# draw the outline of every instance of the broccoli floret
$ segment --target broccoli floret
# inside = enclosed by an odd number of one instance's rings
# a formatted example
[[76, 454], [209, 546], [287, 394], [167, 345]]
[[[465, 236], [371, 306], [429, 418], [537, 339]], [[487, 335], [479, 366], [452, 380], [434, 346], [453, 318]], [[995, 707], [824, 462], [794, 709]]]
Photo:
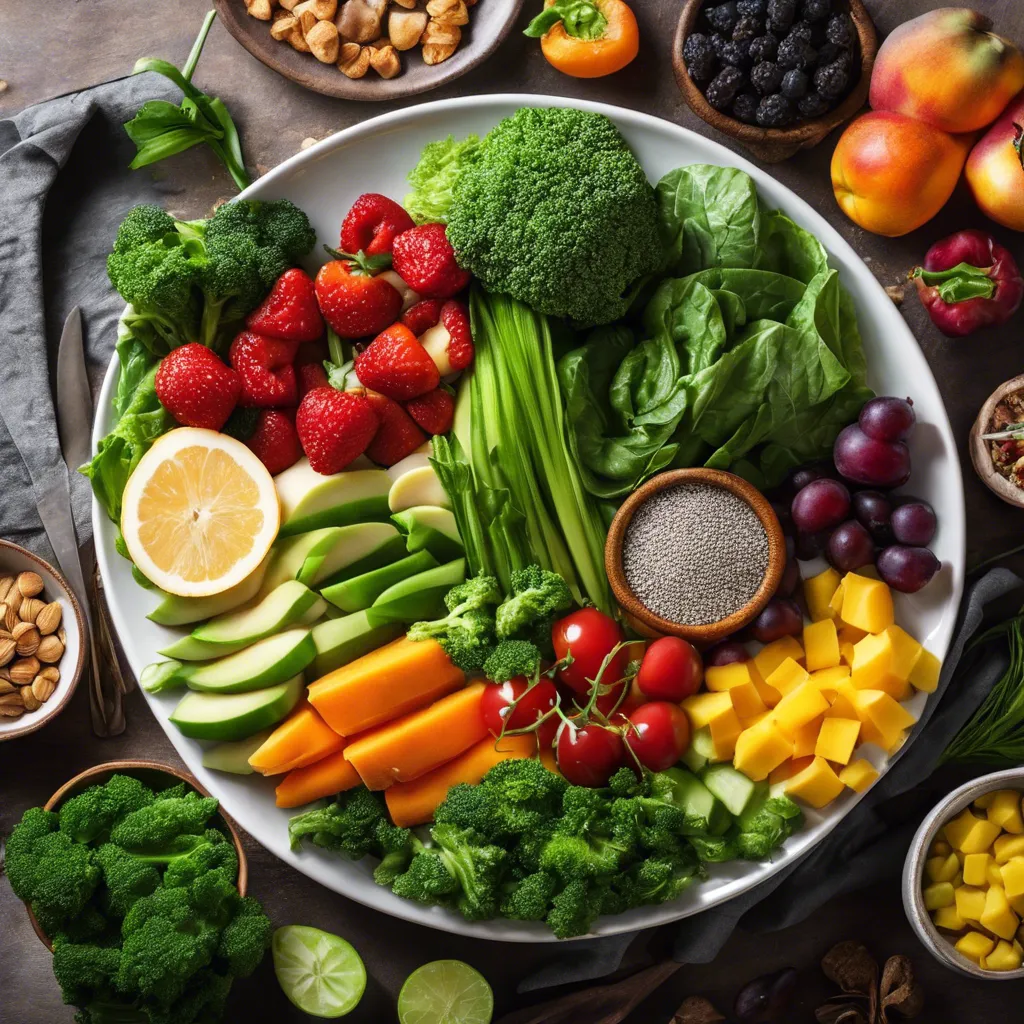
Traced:
[[467, 672], [480, 670], [494, 646], [494, 611], [502, 597], [497, 580], [492, 576], [480, 575], [450, 589], [444, 599], [450, 614], [435, 621], [414, 623], [407, 633], [414, 642], [433, 638], [440, 644], [455, 665]]
[[539, 667], [541, 659], [541, 652], [535, 644], [524, 640], [506, 640], [498, 643], [483, 665], [483, 670], [487, 677], [498, 684], [518, 677], [532, 678]]
[[248, 977], [254, 972], [261, 962], [270, 944], [273, 926], [258, 901], [250, 897], [243, 897], [235, 915], [222, 932], [216, 954], [226, 962], [230, 973], [236, 977]]
[[738, 820], [735, 843], [740, 857], [756, 860], [767, 858], [776, 849], [798, 828], [802, 821], [802, 813], [797, 805], [787, 797], [774, 797], [766, 800], [760, 805], [745, 812]]
[[110, 837], [112, 842], [132, 852], [151, 854], [161, 857], [187, 852], [199, 843], [193, 837], [201, 837], [206, 829], [207, 823], [217, 810], [218, 802], [215, 798], [200, 797], [194, 790], [181, 797], [161, 798], [128, 814], [111, 830]]
[[216, 829], [207, 829], [200, 841], [189, 850], [170, 857], [166, 862], [167, 866], [163, 876], [163, 884], [168, 888], [188, 885], [211, 870], [222, 869], [230, 878], [236, 878], [238, 874], [238, 859], [233, 845], [222, 832]]
[[106, 843], [96, 851], [96, 861], [101, 868], [106, 889], [106, 903], [111, 914], [122, 919], [138, 899], [152, 894], [161, 883], [161, 876], [155, 865], [133, 855], [111, 843]]
[[55, 977], [61, 989], [63, 1001], [67, 1004], [84, 1007], [97, 1002], [115, 1002], [118, 998], [115, 989], [115, 980], [119, 972], [120, 952], [119, 948], [57, 941], [54, 945], [52, 966]]
[[541, 649], [551, 649], [551, 628], [557, 614], [568, 609], [574, 604], [571, 591], [563, 578], [556, 573], [532, 565], [513, 571], [510, 576], [511, 593], [498, 608], [496, 614], [496, 627], [499, 640], [520, 639], [530, 641]]
[[557, 938], [569, 938], [586, 934], [595, 920], [601, 912], [607, 887], [583, 878], [577, 878], [570, 881], [551, 901], [551, 908], [545, 920]]
[[535, 921], [543, 920], [550, 908], [552, 899], [558, 888], [558, 881], [547, 872], [537, 871], [518, 881], [506, 895], [501, 904], [500, 911], [503, 916], [514, 920]]
[[80, 843], [102, 842], [108, 837], [111, 829], [126, 815], [150, 804], [154, 799], [154, 793], [134, 777], [115, 774], [105, 784], [93, 786], [64, 803], [59, 810], [59, 828]]
[[57, 830], [59, 821], [57, 814], [38, 807], [27, 809], [19, 823], [14, 826], [6, 842], [5, 868], [15, 895], [24, 901], [28, 901], [35, 886], [36, 868], [34, 849], [37, 842]]
[[401, 837], [406, 830], [388, 831], [394, 828], [388, 819], [386, 807], [381, 796], [361, 786], [339, 795], [331, 804], [293, 817], [289, 821], [289, 836], [293, 850], [298, 847], [303, 839], [307, 839], [318, 847], [343, 853], [347, 857], [357, 860], [368, 855], [382, 855], [384, 842], [401, 846]]
[[[569, 317], [583, 324], [606, 323], [622, 317], [630, 303], [629, 291], [641, 278], [663, 265], [663, 249], [658, 233], [655, 192], [618, 129], [603, 115], [566, 108], [522, 108], [491, 130], [471, 159], [461, 159], [448, 218], [448, 234], [460, 265], [471, 271], [489, 291], [509, 294], [540, 313]], [[423, 173], [427, 175], [437, 159], [433, 152]]]
[[413, 190], [405, 199], [403, 205], [416, 223], [446, 223], [453, 202], [452, 191], [455, 182], [462, 170], [475, 160], [480, 146], [480, 138], [475, 134], [458, 142], [449, 134], [448, 139], [431, 142], [424, 149], [416, 166], [409, 174], [407, 179]]

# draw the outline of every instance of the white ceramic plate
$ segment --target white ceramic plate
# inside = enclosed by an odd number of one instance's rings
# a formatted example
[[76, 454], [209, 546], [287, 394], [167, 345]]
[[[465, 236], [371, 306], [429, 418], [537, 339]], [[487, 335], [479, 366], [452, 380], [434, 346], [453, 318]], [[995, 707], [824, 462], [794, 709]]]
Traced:
[[[493, 95], [426, 103], [368, 120], [323, 141], [277, 167], [242, 194], [253, 199], [291, 198], [309, 215], [322, 243], [335, 244], [342, 218], [357, 195], [370, 188], [401, 200], [406, 193], [405, 176], [426, 143], [450, 134], [483, 133], [521, 106], [574, 106], [608, 115], [621, 129], [653, 183], [672, 168], [701, 161], [742, 168], [753, 177], [763, 197], [822, 240], [855, 300], [869, 366], [869, 382], [876, 392], [912, 396], [919, 421], [912, 440], [913, 493], [933, 503], [941, 525], [933, 546], [944, 568], [919, 595], [897, 595], [897, 620], [941, 658], [950, 642], [963, 585], [965, 520], [961, 474], [954, 439], [934, 378], [912, 334], [878, 282], [840, 235], [802, 200], [758, 168], [715, 143], [668, 122], [639, 113], [600, 104], [531, 95]], [[247, 831], [283, 860], [328, 887], [377, 910], [446, 931], [504, 941], [555, 941], [544, 925], [504, 921], [468, 923], [458, 915], [401, 899], [373, 882], [369, 863], [354, 863], [314, 849], [289, 850], [286, 825], [290, 812], [274, 807], [272, 780], [212, 773], [201, 765], [201, 743], [183, 737], [167, 720], [179, 697], [147, 695], [149, 704], [189, 768]], [[739, 895], [799, 858], [825, 836], [860, 798], [849, 791], [822, 813], [808, 812], [806, 826], [787, 842], [771, 863], [740, 862], [712, 867], [710, 879], [674, 902], [599, 920], [593, 934], [607, 935], [679, 920]], [[128, 562], [115, 553], [113, 526], [94, 502], [98, 554], [113, 617], [136, 675], [175, 634], [145, 619], [156, 600], [133, 581]], [[116, 363], [112, 363], [101, 392], [95, 440], [109, 431]], [[926, 695], [918, 693], [909, 707], [919, 714]], [[884, 770], [884, 756], [878, 751], [877, 765]]]

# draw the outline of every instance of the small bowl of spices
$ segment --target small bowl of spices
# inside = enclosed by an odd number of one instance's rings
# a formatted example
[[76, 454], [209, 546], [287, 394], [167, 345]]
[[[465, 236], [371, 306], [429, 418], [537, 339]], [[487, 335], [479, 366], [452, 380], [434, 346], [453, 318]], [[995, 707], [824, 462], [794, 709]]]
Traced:
[[971, 430], [969, 446], [973, 465], [981, 481], [1002, 500], [1018, 507], [1024, 507], [1024, 374], [1005, 382], [994, 391], [983, 405]]
[[782, 528], [768, 500], [755, 487], [733, 473], [703, 468], [667, 471], [650, 479], [622, 504], [611, 525], [605, 547], [606, 570], [616, 599], [641, 632], [678, 636], [701, 645], [713, 643], [744, 627], [755, 618], [775, 593], [787, 559]]

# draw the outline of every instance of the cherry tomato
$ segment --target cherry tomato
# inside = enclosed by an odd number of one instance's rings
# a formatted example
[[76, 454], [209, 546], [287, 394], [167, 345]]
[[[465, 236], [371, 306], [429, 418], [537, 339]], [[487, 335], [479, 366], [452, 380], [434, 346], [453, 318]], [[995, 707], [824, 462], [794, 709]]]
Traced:
[[[616, 621], [594, 608], [582, 608], [555, 622], [552, 629], [552, 640], [557, 659], [562, 659], [570, 652], [574, 660], [570, 666], [559, 671], [559, 679], [579, 694], [589, 695], [591, 681], [597, 676], [603, 660], [624, 637], [623, 631]], [[622, 678], [628, 664], [628, 650], [624, 647], [615, 657], [602, 678], [604, 684], [612, 684]]]
[[570, 784], [591, 787], [599, 787], [605, 785], [613, 773], [624, 764], [625, 754], [622, 738], [619, 732], [593, 723], [578, 729], [570, 723], [561, 723], [556, 742], [556, 752], [559, 771]]
[[657, 640], [649, 646], [642, 660], [637, 676], [637, 684], [642, 693], [652, 700], [679, 702], [697, 692], [703, 679], [703, 667], [700, 655], [692, 644], [681, 638], [666, 636]]
[[[481, 711], [486, 728], [496, 737], [500, 735], [503, 727], [515, 730], [529, 727], [556, 705], [557, 693], [554, 683], [548, 679], [541, 679], [531, 688], [526, 677], [518, 677], [503, 683], [486, 685], [481, 700]], [[552, 742], [560, 720], [555, 715], [541, 725], [537, 731], [538, 741], [548, 747]], [[518, 701], [514, 709], [509, 708], [514, 701]]]
[[629, 725], [625, 730], [624, 743], [643, 767], [655, 772], [664, 770], [675, 764], [690, 744], [690, 727], [687, 715], [678, 705], [667, 701], [653, 701], [633, 710], [629, 716]]

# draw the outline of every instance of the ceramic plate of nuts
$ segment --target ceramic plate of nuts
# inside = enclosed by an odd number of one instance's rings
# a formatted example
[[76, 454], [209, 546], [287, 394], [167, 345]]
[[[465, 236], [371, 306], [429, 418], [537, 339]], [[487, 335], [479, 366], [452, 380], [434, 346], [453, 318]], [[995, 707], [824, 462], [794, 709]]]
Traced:
[[260, 0], [215, 0], [215, 6], [229, 33], [262, 63], [302, 86], [325, 95], [354, 100], [387, 100], [428, 91], [456, 78], [482, 63], [508, 34], [523, 4], [520, 0]]
[[61, 576], [43, 560], [13, 543], [0, 540], [0, 742], [32, 732], [58, 713], [71, 697], [82, 671], [85, 653], [83, 620], [77, 600]]

